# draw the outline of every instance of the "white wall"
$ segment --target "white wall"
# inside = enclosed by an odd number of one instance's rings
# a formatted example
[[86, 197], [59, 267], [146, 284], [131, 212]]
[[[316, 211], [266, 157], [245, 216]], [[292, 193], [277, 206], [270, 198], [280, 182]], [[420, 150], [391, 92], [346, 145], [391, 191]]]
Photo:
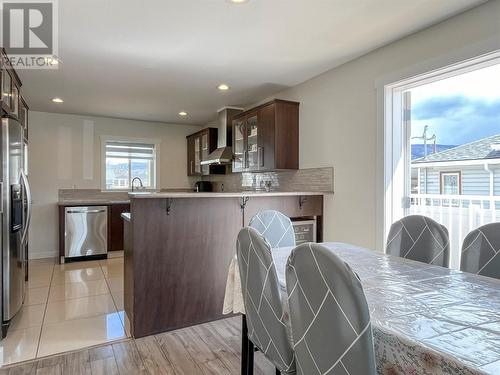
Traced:
[[189, 188], [189, 182], [186, 172], [186, 135], [196, 132], [200, 127], [128, 120], [36, 112], [31, 112], [29, 121], [29, 177], [34, 201], [32, 221], [30, 231], [30, 258], [56, 256], [58, 251], [58, 214], [57, 210], [58, 190], [62, 188], [100, 189], [101, 163], [101, 149], [100, 136], [105, 135], [157, 139], [161, 140], [159, 166], [160, 188]]
[[392, 79], [396, 80], [435, 69], [500, 48], [500, 0], [493, 0], [485, 4], [363, 56], [288, 90], [275, 94], [278, 98], [300, 101], [300, 168], [335, 166], [335, 195], [326, 198], [325, 229], [325, 240], [348, 242], [368, 247], [381, 249], [381, 227], [376, 220], [381, 220], [383, 192], [383, 129], [377, 130], [377, 121], [383, 104], [378, 97], [376, 87], [378, 83]]

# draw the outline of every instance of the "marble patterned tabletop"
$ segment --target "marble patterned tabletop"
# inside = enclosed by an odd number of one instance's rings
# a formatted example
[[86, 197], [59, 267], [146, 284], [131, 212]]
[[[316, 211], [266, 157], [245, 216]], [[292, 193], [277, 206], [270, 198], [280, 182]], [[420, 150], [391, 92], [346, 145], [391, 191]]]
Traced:
[[[324, 243], [333, 251], [349, 264], [361, 279], [370, 310], [376, 351], [378, 372], [385, 375], [408, 374], [438, 375], [443, 374], [500, 374], [500, 280], [493, 279], [395, 257], [342, 243]], [[292, 248], [273, 249], [273, 256], [280, 284], [285, 285], [285, 267], [288, 256]], [[232, 294], [231, 300], [237, 305], [238, 291], [231, 290], [228, 282], [228, 289]], [[239, 286], [238, 282], [232, 284]]]

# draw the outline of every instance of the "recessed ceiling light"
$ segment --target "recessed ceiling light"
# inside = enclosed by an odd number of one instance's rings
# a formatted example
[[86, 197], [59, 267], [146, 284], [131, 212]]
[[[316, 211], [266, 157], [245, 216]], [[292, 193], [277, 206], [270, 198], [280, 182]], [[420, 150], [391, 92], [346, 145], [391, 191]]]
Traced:
[[242, 4], [248, 2], [248, 0], [230, 0], [228, 1], [234, 4]]
[[52, 101], [55, 103], [63, 103], [64, 101], [63, 99], [56, 97], [57, 98], [53, 98]]
[[226, 91], [230, 89], [230, 87], [226, 84], [219, 84], [217, 88], [221, 91]]
[[55, 66], [59, 65], [62, 61], [55, 55], [46, 58], [47, 65], [50, 66]]
[[182, 111], [178, 113], [180, 115], [178, 116], [184, 117], [188, 115], [187, 112], [183, 111]]

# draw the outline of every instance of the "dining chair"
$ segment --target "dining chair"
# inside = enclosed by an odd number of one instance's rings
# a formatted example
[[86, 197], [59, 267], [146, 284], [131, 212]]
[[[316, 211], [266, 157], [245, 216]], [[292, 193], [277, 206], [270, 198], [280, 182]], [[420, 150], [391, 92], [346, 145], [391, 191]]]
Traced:
[[391, 227], [386, 248], [386, 253], [392, 255], [430, 264], [444, 267], [448, 267], [450, 247], [448, 231], [446, 227], [427, 217], [419, 215], [410, 215], [394, 223]]
[[460, 269], [463, 271], [495, 278], [500, 279], [500, 223], [497, 222], [484, 225], [470, 232], [464, 240], [462, 248]]
[[295, 246], [295, 236], [293, 226], [290, 218], [278, 211], [272, 210], [264, 210], [253, 216], [249, 223], [249, 226], [257, 230], [270, 244], [272, 249], [273, 248]]
[[283, 301], [271, 251], [271, 244], [255, 229], [248, 226], [240, 230], [237, 239], [237, 256], [241, 279], [241, 284], [246, 317], [249, 343], [248, 348], [248, 374], [253, 375], [253, 354], [255, 345], [276, 368], [277, 373], [286, 374], [295, 374], [295, 360], [290, 337], [287, 331]]
[[289, 308], [297, 371], [298, 375], [325, 374], [353, 374], [376, 375], [376, 365], [370, 315], [367, 303], [360, 280], [347, 264], [329, 249], [320, 244], [306, 243], [295, 248], [289, 256], [286, 267], [286, 280]]

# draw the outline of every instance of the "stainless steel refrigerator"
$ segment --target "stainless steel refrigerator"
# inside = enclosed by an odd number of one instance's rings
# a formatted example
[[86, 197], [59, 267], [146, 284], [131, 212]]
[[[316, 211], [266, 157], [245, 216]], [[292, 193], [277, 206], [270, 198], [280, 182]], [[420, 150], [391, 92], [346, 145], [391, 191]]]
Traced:
[[0, 185], [1, 189], [1, 196], [0, 209], [1, 213], [2, 277], [2, 337], [5, 337], [10, 321], [19, 311], [24, 301], [25, 291], [25, 280], [27, 264], [27, 243], [31, 212], [31, 195], [28, 180], [25, 171], [27, 163], [27, 150], [23, 135], [23, 128], [17, 120], [9, 118], [2, 118], [1, 129], [1, 161], [2, 169]]

